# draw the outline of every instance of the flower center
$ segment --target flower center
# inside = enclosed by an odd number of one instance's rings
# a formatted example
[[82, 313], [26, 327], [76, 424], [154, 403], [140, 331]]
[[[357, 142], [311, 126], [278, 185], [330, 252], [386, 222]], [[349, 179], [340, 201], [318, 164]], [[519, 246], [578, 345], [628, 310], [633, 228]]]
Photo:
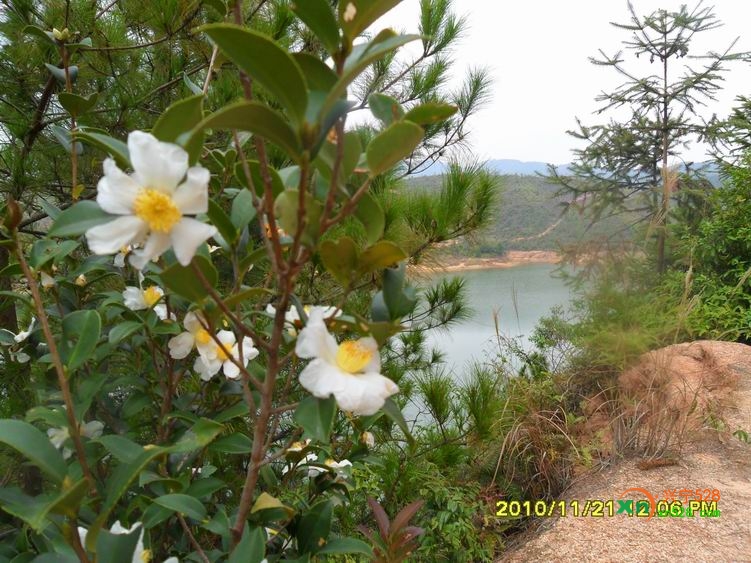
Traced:
[[177, 222], [179, 222], [182, 216], [180, 211], [170, 196], [153, 189], [145, 188], [141, 189], [134, 201], [133, 208], [135, 215], [140, 218], [148, 224], [150, 230], [165, 233], [169, 233]]
[[151, 550], [147, 549], [144, 549], [140, 557], [143, 563], [150, 563], [152, 559], [152, 555]]
[[217, 345], [216, 348], [217, 357], [220, 361], [224, 362], [228, 360], [229, 358], [228, 350], [229, 346], [226, 343], [222, 346]]
[[197, 343], [201, 345], [205, 345], [209, 343], [211, 339], [210, 334], [204, 328], [200, 328], [195, 334], [195, 339]]
[[336, 363], [340, 369], [351, 374], [361, 372], [364, 367], [372, 360], [373, 352], [359, 341], [350, 340], [341, 343], [338, 348], [336, 356]]
[[153, 307], [160, 299], [162, 295], [159, 291], [156, 286], [151, 286], [143, 291], [143, 296], [144, 300], [148, 307]]

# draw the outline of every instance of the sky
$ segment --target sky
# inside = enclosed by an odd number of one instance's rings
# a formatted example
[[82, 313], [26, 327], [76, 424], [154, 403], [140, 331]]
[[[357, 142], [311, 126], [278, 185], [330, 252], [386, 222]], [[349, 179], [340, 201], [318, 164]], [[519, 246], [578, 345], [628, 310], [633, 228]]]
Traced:
[[[628, 32], [616, 29], [609, 22], [626, 23], [629, 17], [626, 0], [454, 0], [454, 12], [467, 18], [469, 29], [453, 54], [457, 69], [455, 85], [466, 70], [474, 66], [488, 68], [493, 81], [491, 102], [469, 122], [470, 140], [474, 156], [480, 159], [513, 159], [561, 164], [571, 161], [576, 141], [565, 133], [576, 126], [576, 116], [586, 124], [603, 122], [602, 116], [592, 115], [599, 105], [594, 99], [601, 91], [611, 89], [623, 82], [614, 69], [592, 65], [588, 59], [602, 49], [610, 56], [623, 48], [621, 42], [628, 38]], [[736, 49], [751, 51], [751, 0], [717, 0], [704, 6], [713, 6], [715, 15], [724, 25], [718, 29], [697, 34], [691, 51], [701, 55], [708, 50], [724, 50], [734, 39], [739, 38]], [[703, 114], [725, 116], [730, 112], [738, 95], [751, 96], [751, 62], [732, 65], [716, 102], [709, 102]], [[392, 27], [399, 31], [416, 32], [420, 0], [404, 0], [401, 4], [375, 24], [373, 28]], [[637, 15], [646, 15], [657, 9], [677, 10], [683, 2], [671, 0], [632, 0]], [[703, 160], [705, 149], [695, 144], [685, 155], [686, 160]], [[631, 55], [630, 60], [637, 64], [646, 64]], [[696, 4], [688, 2], [689, 10]]]

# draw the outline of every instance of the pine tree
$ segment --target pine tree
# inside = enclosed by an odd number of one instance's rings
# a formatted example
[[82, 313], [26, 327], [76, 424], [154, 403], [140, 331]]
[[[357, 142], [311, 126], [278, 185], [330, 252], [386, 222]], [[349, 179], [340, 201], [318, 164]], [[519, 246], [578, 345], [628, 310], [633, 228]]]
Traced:
[[[714, 30], [721, 26], [711, 8], [699, 3], [690, 10], [684, 5], [676, 12], [658, 10], [641, 18], [629, 2], [630, 22], [611, 24], [617, 29], [628, 32], [629, 37], [623, 41], [624, 50], [610, 56], [600, 49], [600, 57], [589, 59], [593, 64], [614, 69], [625, 81], [613, 91], [601, 93], [596, 99], [601, 105], [596, 113], [603, 116], [616, 109], [629, 114], [626, 118], [611, 117], [608, 123], [588, 126], [577, 120], [578, 130], [568, 132], [573, 138], [586, 143], [585, 148], [574, 150], [575, 160], [566, 176], [549, 166], [549, 176], [572, 201], [570, 207], [581, 205], [588, 207], [595, 221], [604, 214], [633, 211], [642, 221], [650, 221], [652, 231], [656, 233], [656, 258], [658, 271], [663, 272], [666, 266], [665, 245], [672, 193], [677, 183], [670, 178], [669, 168], [673, 159], [681, 159], [682, 152], [695, 136], [704, 137], [707, 126], [700, 116], [701, 107], [718, 93], [728, 63], [748, 57], [745, 53], [733, 52], [735, 40], [723, 51], [695, 55], [689, 50], [696, 34]], [[629, 55], [649, 62], [655, 70], [648, 74], [626, 59]]]

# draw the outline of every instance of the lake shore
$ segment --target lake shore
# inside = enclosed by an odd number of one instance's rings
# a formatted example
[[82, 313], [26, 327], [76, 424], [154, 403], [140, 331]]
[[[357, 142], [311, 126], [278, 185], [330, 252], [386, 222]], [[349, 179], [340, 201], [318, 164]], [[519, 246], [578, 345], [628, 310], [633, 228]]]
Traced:
[[507, 268], [536, 263], [556, 264], [561, 260], [561, 255], [554, 251], [547, 251], [538, 250], [534, 251], [508, 251], [503, 257], [490, 257], [486, 258], [472, 257], [442, 256], [436, 265], [427, 265], [423, 264], [410, 267], [416, 271], [429, 273], [434, 272], [446, 271], [450, 272]]

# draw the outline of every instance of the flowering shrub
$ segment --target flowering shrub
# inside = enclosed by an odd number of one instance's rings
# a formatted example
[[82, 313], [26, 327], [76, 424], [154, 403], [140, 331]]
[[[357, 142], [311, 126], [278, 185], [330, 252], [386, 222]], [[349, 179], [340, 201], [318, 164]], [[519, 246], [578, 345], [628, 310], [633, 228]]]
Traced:
[[[337, 536], [336, 512], [349, 501], [353, 464], [366, 464], [374, 439], [369, 429], [385, 416], [409, 434], [394, 398], [400, 389], [381, 369], [381, 349], [415, 307], [417, 295], [405, 282], [406, 250], [384, 237], [385, 215], [372, 190], [380, 178], [418, 148], [426, 132], [449, 121], [458, 108], [440, 101], [413, 102], [407, 109], [388, 95], [372, 94], [370, 108], [380, 127], [367, 138], [344, 128], [353, 105], [346, 93], [362, 73], [417, 37], [386, 30], [362, 38], [362, 34], [398, 1], [355, 0], [340, 3], [335, 12], [325, 0], [305, 0], [291, 10], [319, 41], [326, 56], [295, 52], [261, 32], [233, 23], [211, 23], [197, 30], [214, 46], [204, 88], [167, 108], [149, 131], [131, 131], [124, 140], [78, 123], [96, 101], [73, 92], [74, 58], [93, 43], [70, 31], [30, 29], [29, 33], [59, 53], [64, 66], [51, 71], [65, 87], [58, 100], [72, 120], [66, 140], [70, 155], [74, 189], [71, 206], [45, 205], [53, 223], [46, 236], [30, 245], [18, 229], [25, 212], [15, 200], [8, 200], [3, 226], [4, 244], [12, 252], [18, 308], [36, 319], [26, 332], [2, 334], [9, 362], [29, 363], [39, 398], [24, 418], [0, 420], [0, 441], [14, 449], [45, 478], [38, 492], [11, 485], [0, 489], [2, 508], [17, 520], [16, 534], [2, 548], [3, 557], [42, 561], [306, 561], [343, 553], [375, 558], [373, 548], [361, 538]], [[231, 63], [240, 76], [243, 99], [209, 110], [204, 105], [213, 74]], [[104, 157], [94, 199], [77, 200], [83, 191], [76, 177], [82, 147]], [[325, 275], [336, 299], [302, 306], [300, 280]], [[364, 280], [376, 286], [365, 308], [348, 300]], [[229, 16], [242, 22], [239, 2]]]

